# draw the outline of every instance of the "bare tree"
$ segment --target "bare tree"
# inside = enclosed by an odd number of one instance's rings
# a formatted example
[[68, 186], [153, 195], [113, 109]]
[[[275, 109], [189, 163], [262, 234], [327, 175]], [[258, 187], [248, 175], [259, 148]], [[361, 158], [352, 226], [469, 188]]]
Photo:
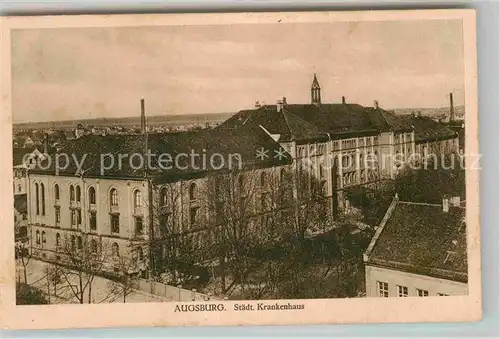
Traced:
[[81, 305], [85, 302], [86, 296], [89, 304], [92, 302], [92, 284], [96, 275], [103, 271], [106, 257], [108, 253], [108, 246], [97, 238], [89, 235], [83, 234], [79, 235], [73, 234], [73, 235], [65, 237], [58, 251], [60, 255], [60, 261], [55, 264], [60, 264], [61, 268], [60, 272], [63, 280], [67, 285], [72, 294]]
[[115, 295], [122, 297], [123, 303], [126, 303], [127, 297], [133, 290], [134, 283], [134, 279], [136, 278], [139, 271], [139, 262], [140, 258], [137, 250], [133, 250], [134, 252], [132, 256], [122, 256], [116, 259], [113, 264], [115, 278], [108, 283], [110, 290], [109, 296]]

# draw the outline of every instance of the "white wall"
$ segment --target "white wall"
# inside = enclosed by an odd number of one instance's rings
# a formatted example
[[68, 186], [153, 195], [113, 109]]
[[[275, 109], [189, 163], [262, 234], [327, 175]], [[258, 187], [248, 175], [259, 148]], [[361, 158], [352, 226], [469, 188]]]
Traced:
[[378, 293], [377, 281], [388, 283], [389, 293], [389, 297], [397, 297], [397, 289], [396, 285], [399, 285], [408, 287], [408, 296], [418, 296], [417, 289], [425, 290], [429, 292], [429, 296], [437, 296], [439, 293], [449, 295], [468, 295], [468, 289], [467, 284], [459, 282], [410, 273], [384, 268], [365, 265], [366, 278], [366, 297], [378, 297]]

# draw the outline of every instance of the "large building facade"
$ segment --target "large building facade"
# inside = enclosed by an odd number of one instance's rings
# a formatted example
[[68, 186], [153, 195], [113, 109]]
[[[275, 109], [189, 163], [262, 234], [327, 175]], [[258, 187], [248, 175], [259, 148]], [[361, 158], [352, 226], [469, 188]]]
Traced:
[[[146, 276], [165, 258], [174, 255], [185, 242], [197, 246], [217, 236], [214, 219], [219, 207], [213, 202], [217, 197], [212, 186], [214, 176], [227, 176], [231, 171], [231, 160], [241, 174], [238, 178], [239, 186], [236, 190], [239, 197], [253, 196], [245, 204], [260, 221], [263, 214], [276, 214], [272, 196], [278, 186], [270, 183], [282, 181], [287, 171], [301, 177], [301, 173], [312, 174], [324, 193], [329, 216], [350, 211], [345, 192], [348, 188], [396, 178], [399, 167], [416, 153], [419, 146], [445, 142], [450, 146], [447, 151], [454, 152], [457, 134], [430, 124], [425, 131], [436, 129], [443, 137], [425, 137], [410, 120], [401, 118], [379, 107], [377, 101], [372, 108], [348, 103], [343, 97], [341, 103], [329, 104], [321, 101], [321, 87], [315, 74], [311, 88], [311, 104], [289, 104], [285, 98], [272, 105], [257, 105], [253, 109], [240, 111], [216, 128], [190, 132], [152, 134], [147, 132], [144, 103], [142, 103], [141, 135], [84, 135], [68, 142], [57, 154], [69, 155], [68, 165], [63, 169], [55, 168], [55, 154], [51, 155], [52, 163], [27, 170], [27, 191], [29, 231], [33, 253], [48, 260], [57, 260], [61, 255], [59, 250], [68, 240], [76, 250], [88, 240], [93, 247], [106, 245], [111, 259], [124, 256], [137, 257], [139, 274]], [[175, 157], [176, 163], [168, 169], [161, 166], [160, 154], [169, 154], [170, 165]], [[300, 188], [296, 184], [292, 190], [295, 197], [299, 194]], [[149, 160], [150, 154], [157, 155]]]

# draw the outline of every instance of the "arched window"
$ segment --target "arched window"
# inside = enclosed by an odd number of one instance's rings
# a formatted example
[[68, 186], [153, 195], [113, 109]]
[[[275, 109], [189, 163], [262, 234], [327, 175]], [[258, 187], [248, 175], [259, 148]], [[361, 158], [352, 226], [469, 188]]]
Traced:
[[189, 188], [189, 196], [190, 200], [196, 200], [197, 198], [197, 187], [195, 183], [192, 183]]
[[76, 238], [75, 235], [72, 235], [71, 238], [71, 250], [74, 251], [76, 246], [75, 247], [76, 242]]
[[76, 201], [79, 202], [81, 201], [81, 190], [79, 185], [76, 185]]
[[120, 256], [119, 251], [119, 247], [117, 243], [113, 243], [112, 246], [112, 254], [114, 257], [118, 257]]
[[45, 215], [45, 190], [44, 185], [42, 182], [40, 186], [41, 190], [41, 199], [42, 211], [42, 215]]
[[165, 187], [163, 187], [160, 192], [160, 206], [166, 206], [168, 203], [168, 199], [167, 188]]
[[364, 166], [364, 157], [363, 153], [360, 153], [359, 158], [360, 166]]
[[88, 193], [89, 199], [89, 203], [92, 204], [96, 204], [96, 194], [95, 189], [94, 187], [90, 187]]
[[83, 247], [83, 243], [82, 238], [81, 236], [78, 236], [77, 241], [77, 247], [80, 251]]
[[134, 208], [140, 208], [142, 205], [142, 195], [140, 191], [139, 190], [135, 190], [134, 193]]
[[116, 189], [114, 187], [110, 192], [110, 205], [113, 206], [118, 206], [118, 194]]
[[41, 236], [42, 243], [46, 243], [46, 235], [45, 231], [42, 231]]
[[266, 172], [262, 172], [260, 178], [260, 184], [263, 189], [266, 185], [267, 179]]
[[71, 202], [75, 201], [75, 190], [73, 185], [70, 185], [70, 200]]
[[54, 189], [54, 198], [55, 200], [59, 200], [60, 193], [58, 184], [55, 184]]
[[58, 233], [56, 233], [56, 247], [59, 247], [60, 245], [60, 234]]
[[324, 172], [324, 164], [321, 162], [319, 165], [319, 175], [321, 179], [323, 179], [325, 175]]
[[36, 244], [40, 244], [40, 233], [37, 229], [36, 234]]
[[91, 253], [97, 253], [97, 241], [95, 239], [91, 239], [90, 242], [90, 249]]
[[38, 183], [35, 183], [35, 195], [36, 203], [35, 201], [36, 207], [36, 215], [38, 215], [40, 214], [40, 210], [39, 193], [39, 187]]

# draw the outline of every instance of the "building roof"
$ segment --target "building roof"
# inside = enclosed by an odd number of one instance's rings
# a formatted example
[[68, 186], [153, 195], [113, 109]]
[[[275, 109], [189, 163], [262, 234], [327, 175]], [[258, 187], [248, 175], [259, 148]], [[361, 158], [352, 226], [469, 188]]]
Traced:
[[458, 135], [456, 132], [446, 126], [445, 124], [435, 121], [429, 117], [423, 116], [405, 115], [400, 117], [401, 119], [412, 125], [414, 129], [415, 139], [415, 143], [418, 144], [427, 142], [431, 142], [440, 140], [444, 140], [457, 137]]
[[15, 195], [14, 196], [14, 208], [21, 214], [26, 214], [27, 212], [27, 194], [17, 194]]
[[402, 202], [395, 199], [375, 235], [365, 255], [365, 263], [371, 265], [378, 266], [462, 282], [467, 282], [467, 257], [465, 215], [465, 208], [450, 206], [449, 212], [444, 212], [441, 205]]
[[279, 112], [276, 105], [266, 105], [250, 110], [242, 110], [221, 124], [218, 128], [234, 128], [248, 124], [261, 125], [271, 133], [280, 135], [280, 141], [301, 141], [322, 138], [326, 139], [330, 138], [335, 139], [353, 137], [359, 135], [370, 135], [377, 134], [383, 131], [412, 131], [411, 125], [394, 114], [380, 108], [376, 109], [355, 104], [341, 103], [339, 104], [285, 104]]
[[[289, 154], [280, 159], [274, 157], [274, 151], [282, 148], [261, 128], [249, 125], [241, 129], [207, 130], [188, 131], [172, 133], [156, 133], [147, 135], [85, 135], [79, 138], [68, 142], [58, 153], [74, 157], [80, 162], [85, 159], [82, 167], [84, 175], [90, 177], [99, 177], [104, 176], [130, 178], [143, 178], [147, 175], [144, 170], [148, 169], [148, 176], [155, 178], [177, 177], [181, 175], [190, 175], [202, 173], [213, 170], [228, 169], [232, 159], [232, 168], [238, 167], [240, 157], [242, 168], [247, 168], [253, 166], [272, 166], [291, 163], [291, 158]], [[78, 175], [76, 162], [71, 160], [69, 166], [64, 170], [60, 170], [58, 174], [71, 175]], [[47, 170], [35, 169], [30, 172], [45, 173], [55, 173], [55, 160]], [[267, 157], [261, 159], [255, 156], [261, 148], [268, 150]], [[151, 155], [150, 166], [146, 165], [149, 160], [144, 148], [147, 137], [147, 149]], [[123, 155], [121, 166], [118, 160], [119, 155]], [[212, 155], [214, 160], [213, 166], [209, 165]], [[220, 166], [221, 155], [225, 162]], [[177, 156], [178, 166], [173, 165]], [[145, 163], [141, 167], [141, 158]], [[114, 158], [114, 165], [110, 164]], [[168, 164], [173, 167], [167, 169]], [[191, 157], [192, 153], [198, 156]], [[103, 166], [100, 165], [103, 158]], [[170, 163], [166, 162], [171, 159]]]

